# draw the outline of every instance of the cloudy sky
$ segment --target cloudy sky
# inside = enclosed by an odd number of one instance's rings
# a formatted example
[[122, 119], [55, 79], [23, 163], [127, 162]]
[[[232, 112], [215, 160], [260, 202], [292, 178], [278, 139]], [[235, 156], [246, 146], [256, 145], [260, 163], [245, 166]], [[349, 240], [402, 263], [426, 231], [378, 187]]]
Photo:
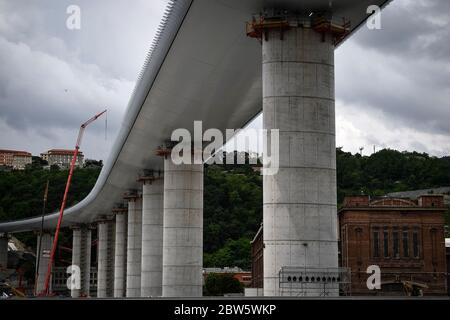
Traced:
[[[105, 124], [103, 119], [90, 126], [82, 148], [88, 158], [105, 159], [117, 133], [131, 93], [166, 4], [166, 0], [78, 0], [43, 0], [37, 1], [15, 0], [0, 0], [0, 148], [24, 149], [36, 154], [51, 148], [72, 148], [80, 125], [86, 118], [108, 107], [108, 133], [105, 140]], [[384, 147], [425, 152], [440, 156], [450, 154], [450, 0], [395, 0], [382, 13], [382, 30], [369, 30], [364, 27], [336, 51], [336, 95], [337, 145], [354, 153], [363, 145], [365, 154]], [[81, 9], [81, 30], [66, 29], [67, 7], [76, 3]], [[252, 126], [262, 125], [259, 117]]]

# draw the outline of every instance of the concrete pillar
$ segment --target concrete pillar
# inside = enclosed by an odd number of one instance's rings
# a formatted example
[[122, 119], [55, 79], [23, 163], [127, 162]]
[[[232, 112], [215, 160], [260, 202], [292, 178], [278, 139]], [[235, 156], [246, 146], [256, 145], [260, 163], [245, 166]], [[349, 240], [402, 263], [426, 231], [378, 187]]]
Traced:
[[[37, 248], [36, 257], [40, 256], [39, 263], [39, 267], [36, 263], [37, 278], [35, 291], [37, 294], [41, 293], [44, 289], [45, 279], [47, 272], [50, 255], [53, 243], [53, 236], [49, 233], [43, 232], [42, 237], [39, 235], [37, 235]], [[50, 281], [50, 289], [51, 287], [51, 279]]]
[[112, 297], [113, 295], [114, 260], [114, 224], [112, 221], [104, 220], [98, 222], [98, 263], [97, 286], [97, 297], [99, 298]]
[[164, 208], [163, 231], [163, 284], [162, 293], [164, 297], [202, 297], [202, 274], [203, 252], [203, 164], [188, 164], [174, 165], [169, 154], [164, 161]]
[[90, 293], [90, 280], [91, 258], [91, 229], [85, 226], [74, 226], [73, 229], [73, 236], [72, 259], [72, 265], [77, 265], [80, 269], [80, 279], [81, 277], [80, 289], [73, 288], [71, 291], [72, 298], [84, 297], [88, 297]]
[[82, 259], [81, 263], [82, 267], [82, 279], [81, 277], [82, 284], [82, 288], [81, 295], [86, 297], [90, 297], [91, 279], [91, 267], [92, 245], [92, 227], [86, 227], [82, 232], [82, 249], [81, 253]]
[[162, 295], [162, 266], [163, 244], [163, 206], [164, 184], [162, 177], [155, 177], [144, 177], [140, 180], [143, 181], [142, 204], [142, 254], [141, 277], [141, 297], [157, 297]]
[[7, 269], [8, 255], [8, 235], [6, 234], [0, 234], [0, 270], [5, 269]]
[[[338, 268], [336, 193], [335, 117], [334, 82], [334, 46], [330, 35], [326, 34], [322, 35], [307, 27], [303, 28], [299, 26], [285, 30], [282, 37], [279, 30], [271, 29], [262, 41], [263, 101], [263, 117], [264, 129], [279, 129], [279, 170], [277, 174], [263, 176], [263, 194], [264, 276], [264, 296], [276, 296], [282, 294], [279, 287], [279, 269], [288, 266], [310, 268]], [[314, 296], [321, 293], [315, 288], [303, 294]], [[330, 296], [339, 294], [336, 289]]]
[[[72, 250], [72, 265], [80, 267], [80, 278], [81, 276], [81, 251], [82, 243], [81, 228], [77, 227], [75, 227], [74, 229], [73, 227]], [[80, 297], [81, 287], [80, 289], [72, 288], [71, 291], [71, 296], [72, 298], [76, 298]]]
[[112, 211], [115, 213], [116, 228], [115, 239], [115, 251], [114, 274], [114, 298], [120, 298], [125, 297], [126, 283], [127, 250], [127, 208], [117, 208]]
[[129, 198], [128, 207], [127, 252], [127, 266], [126, 289], [126, 297], [140, 297], [141, 293], [141, 277], [142, 233], [142, 197], [137, 195]]

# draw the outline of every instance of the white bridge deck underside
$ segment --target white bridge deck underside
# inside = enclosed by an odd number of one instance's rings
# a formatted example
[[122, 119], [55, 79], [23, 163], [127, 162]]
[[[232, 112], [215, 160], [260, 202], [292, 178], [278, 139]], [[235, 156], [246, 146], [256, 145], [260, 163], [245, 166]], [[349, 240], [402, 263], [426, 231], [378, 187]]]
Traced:
[[[274, 7], [310, 11], [328, 10], [330, 0], [287, 0], [283, 1], [245, 0], [179, 0], [174, 2], [172, 11], [151, 55], [149, 62], [144, 68], [128, 106], [120, 131], [109, 156], [92, 191], [81, 202], [65, 211], [63, 226], [92, 222], [100, 215], [108, 214], [116, 204], [122, 202], [123, 193], [127, 190], [138, 188], [137, 178], [143, 169], [163, 169], [163, 160], [155, 154], [155, 149], [170, 137], [173, 130], [177, 128], [192, 129], [194, 120], [203, 120], [203, 129], [212, 128], [224, 129], [229, 128], [241, 128], [262, 111], [261, 43], [246, 36], [245, 23], [264, 8]], [[376, 4], [381, 7], [390, 2], [385, 0], [333, 0], [332, 9], [335, 17], [345, 17], [351, 21], [352, 33], [369, 17], [366, 12], [369, 5]], [[40, 229], [41, 217], [24, 220], [0, 223], [0, 232], [16, 232]], [[55, 229], [58, 212], [45, 217], [45, 228]]]

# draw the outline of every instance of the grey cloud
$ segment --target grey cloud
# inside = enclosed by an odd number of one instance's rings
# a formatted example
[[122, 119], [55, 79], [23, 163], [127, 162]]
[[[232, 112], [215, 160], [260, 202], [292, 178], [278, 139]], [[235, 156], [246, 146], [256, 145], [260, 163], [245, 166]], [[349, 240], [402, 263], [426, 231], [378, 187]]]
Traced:
[[[136, 79], [167, 2], [166, 0], [147, 1], [143, 0], [129, 1], [124, 0], [110, 1], [67, 0], [15, 1], [0, 0], [0, 125], [8, 134], [0, 136], [0, 145], [39, 152], [48, 147], [71, 147], [79, 125], [95, 113], [108, 107], [108, 123], [110, 140], [118, 132], [121, 121]], [[96, 147], [104, 144], [103, 125], [96, 125], [89, 129], [93, 134], [91, 142], [85, 142], [91, 157], [106, 156], [104, 149]], [[66, 28], [67, 6], [72, 4], [79, 5], [81, 9], [81, 30], [73, 31]], [[15, 135], [14, 140], [7, 135]], [[38, 149], [35, 144], [41, 145]]]
[[382, 29], [369, 32], [360, 32], [354, 36], [354, 41], [365, 48], [375, 50], [387, 54], [395, 54], [402, 57], [417, 58], [429, 58], [450, 61], [450, 47], [448, 44], [450, 36], [450, 2], [447, 0], [429, 0], [423, 1], [401, 0], [395, 0], [381, 13], [382, 21]]
[[337, 68], [336, 94], [344, 103], [359, 106], [359, 112], [370, 112], [370, 110], [382, 110], [391, 128], [406, 126], [423, 132], [450, 135], [450, 75], [450, 55], [446, 56], [444, 52], [450, 52], [450, 34], [445, 27], [441, 28], [430, 22], [433, 15], [439, 16], [440, 22], [447, 25], [450, 21], [450, 11], [445, 11], [449, 6], [448, 1], [434, 1], [432, 6], [428, 2], [395, 0], [386, 9], [382, 16], [383, 30], [373, 31], [363, 28], [337, 52]]

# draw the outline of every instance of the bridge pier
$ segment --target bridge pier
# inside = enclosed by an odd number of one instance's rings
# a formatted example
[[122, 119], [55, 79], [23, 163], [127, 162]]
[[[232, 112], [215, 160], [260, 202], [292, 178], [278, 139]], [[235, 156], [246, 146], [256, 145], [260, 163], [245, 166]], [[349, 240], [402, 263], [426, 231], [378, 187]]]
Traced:
[[[325, 33], [319, 33], [306, 25], [295, 25], [298, 17], [294, 17], [294, 24], [290, 23], [284, 30], [275, 28], [265, 30], [262, 37], [263, 103], [263, 129], [279, 129], [279, 172], [274, 175], [263, 175], [263, 194], [264, 274], [264, 296], [295, 295], [299, 292], [283, 291], [279, 284], [279, 272], [282, 267], [331, 268], [338, 268], [336, 188], [335, 121], [334, 76], [334, 45], [332, 35]], [[309, 296], [316, 296], [320, 294], [321, 289], [305, 289], [302, 294]], [[336, 289], [328, 295], [339, 295]]]
[[8, 242], [9, 238], [7, 234], [0, 234], [0, 270], [5, 269], [7, 269], [8, 257]]
[[127, 266], [127, 228], [128, 230], [127, 221], [127, 215], [128, 209], [124, 207], [125, 208], [114, 208], [113, 212], [115, 215], [115, 222], [116, 226], [115, 233], [115, 247], [114, 270], [114, 298], [120, 298], [125, 297], [126, 284]]
[[173, 163], [170, 155], [166, 155], [164, 162], [164, 208], [163, 231], [163, 251], [162, 296], [167, 297], [202, 297], [202, 274], [203, 252], [203, 164], [183, 164], [177, 165]]
[[[40, 266], [36, 265], [37, 276], [35, 292], [37, 294], [41, 293], [44, 289], [45, 283], [45, 278], [47, 273], [50, 254], [52, 248], [53, 242], [53, 236], [49, 233], [44, 231], [41, 238], [40, 234], [37, 235], [37, 246], [36, 259], [39, 255], [39, 265]], [[50, 280], [50, 284], [49, 288], [51, 293], [51, 277]]]
[[142, 196], [137, 194], [133, 194], [125, 197], [128, 201], [128, 216], [127, 239], [127, 260], [126, 283], [126, 297], [141, 297], [141, 266], [142, 244]]
[[143, 182], [142, 199], [142, 254], [141, 277], [141, 297], [158, 297], [162, 296], [162, 270], [163, 248], [163, 209], [164, 181], [161, 173], [152, 172], [138, 179]]
[[98, 262], [97, 285], [97, 297], [100, 298], [113, 297], [114, 269], [114, 222], [109, 220], [102, 220], [98, 222]]
[[71, 294], [72, 298], [85, 297], [89, 297], [90, 293], [90, 280], [91, 258], [91, 229], [86, 226], [77, 226], [73, 227], [72, 226], [73, 232], [72, 261], [72, 265], [78, 266], [80, 269], [80, 273], [81, 283], [80, 289], [72, 289]]

